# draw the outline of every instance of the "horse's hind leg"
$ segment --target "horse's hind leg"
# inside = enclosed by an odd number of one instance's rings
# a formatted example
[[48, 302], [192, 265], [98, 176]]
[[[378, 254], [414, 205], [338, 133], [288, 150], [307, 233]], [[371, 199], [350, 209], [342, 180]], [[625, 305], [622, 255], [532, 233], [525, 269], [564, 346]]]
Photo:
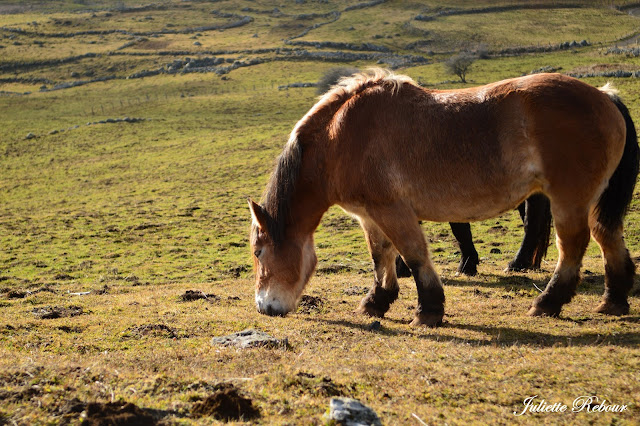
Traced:
[[393, 206], [379, 207], [367, 211], [371, 217], [400, 253], [410, 269], [415, 280], [418, 294], [418, 301], [416, 313], [411, 325], [416, 326], [420, 325], [435, 326], [441, 324], [444, 314], [444, 303], [445, 299], [444, 292], [441, 282], [430, 260], [426, 241], [414, 212], [410, 206], [400, 203]]
[[516, 256], [508, 265], [506, 271], [519, 271], [527, 269], [539, 269], [543, 258], [545, 255], [549, 239], [550, 225], [549, 199], [544, 194], [534, 194], [517, 207], [524, 225], [525, 234], [520, 248]]
[[557, 237], [556, 242], [558, 249], [558, 263], [551, 279], [546, 288], [534, 301], [528, 315], [537, 316], [545, 315], [556, 316], [560, 313], [562, 306], [570, 301], [575, 294], [577, 286], [580, 280], [580, 269], [582, 260], [590, 238], [588, 222], [588, 215], [585, 210], [573, 209], [573, 214], [552, 207], [555, 220]]
[[593, 219], [591, 230], [592, 235], [599, 245], [603, 255], [605, 270], [605, 290], [601, 304], [597, 308], [597, 312], [612, 315], [624, 315], [629, 313], [629, 307], [627, 297], [633, 285], [635, 270], [635, 266], [625, 245], [623, 237], [622, 226], [612, 228], [616, 229], [609, 229], [600, 223]]
[[397, 253], [396, 249], [386, 236], [375, 223], [363, 219], [359, 220], [364, 231], [370, 253], [372, 257], [374, 269], [374, 285], [361, 302], [357, 312], [366, 314], [377, 317], [383, 317], [388, 310], [390, 306], [398, 297], [399, 289], [396, 274], [396, 262], [395, 258]]
[[473, 241], [470, 224], [468, 223], [450, 223], [451, 230], [459, 245], [462, 256], [460, 263], [458, 267], [458, 272], [466, 275], [473, 276], [477, 274], [477, 266], [479, 262], [479, 256], [475, 248]]

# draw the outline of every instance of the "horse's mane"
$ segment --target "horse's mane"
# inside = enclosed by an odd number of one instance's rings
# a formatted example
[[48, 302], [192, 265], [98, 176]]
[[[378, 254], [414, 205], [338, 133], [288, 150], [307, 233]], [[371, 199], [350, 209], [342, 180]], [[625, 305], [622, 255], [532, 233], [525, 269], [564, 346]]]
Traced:
[[303, 118], [296, 124], [282, 153], [278, 158], [276, 167], [270, 178], [263, 196], [263, 206], [269, 217], [268, 232], [275, 246], [280, 245], [284, 240], [285, 227], [290, 215], [292, 196], [295, 191], [302, 164], [305, 143], [311, 138], [306, 135], [313, 135], [321, 132], [322, 126], [326, 126], [344, 103], [358, 94], [371, 87], [382, 86], [395, 95], [405, 83], [417, 86], [415, 82], [408, 76], [394, 74], [387, 70], [376, 68], [348, 77], [343, 77], [328, 92], [321, 96], [319, 100]]

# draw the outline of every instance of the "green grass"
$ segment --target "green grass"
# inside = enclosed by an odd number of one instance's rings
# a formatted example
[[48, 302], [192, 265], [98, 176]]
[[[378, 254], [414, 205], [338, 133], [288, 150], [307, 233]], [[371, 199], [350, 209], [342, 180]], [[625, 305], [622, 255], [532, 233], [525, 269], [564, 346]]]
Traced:
[[[86, 402], [123, 399], [151, 411], [166, 424], [210, 424], [215, 420], [189, 417], [195, 402], [206, 397], [217, 382], [233, 382], [261, 411], [260, 424], [321, 424], [332, 393], [358, 398], [376, 410], [385, 424], [417, 424], [413, 414], [430, 424], [509, 423], [634, 424], [638, 411], [638, 351], [640, 336], [637, 293], [631, 299], [631, 314], [616, 319], [592, 313], [602, 293], [603, 268], [598, 247], [591, 242], [584, 261], [585, 281], [559, 319], [526, 317], [526, 309], [553, 272], [558, 253], [552, 246], [541, 272], [506, 274], [502, 270], [518, 249], [523, 229], [516, 211], [472, 226], [480, 256], [479, 277], [456, 277], [459, 252], [447, 224], [422, 224], [447, 296], [445, 325], [436, 329], [416, 329], [408, 326], [416, 303], [415, 284], [401, 279], [401, 295], [376, 332], [366, 330], [372, 319], [352, 314], [362, 296], [345, 294], [347, 287], [371, 285], [370, 262], [362, 232], [355, 221], [336, 206], [329, 210], [315, 235], [320, 271], [313, 278], [305, 292], [323, 299], [320, 308], [275, 319], [257, 314], [253, 304], [253, 285], [248, 241], [249, 215], [246, 198], [259, 199], [273, 165], [293, 126], [316, 101], [314, 88], [278, 90], [280, 84], [317, 81], [335, 62], [276, 61], [232, 71], [223, 78], [213, 73], [168, 75], [126, 80], [135, 71], [158, 68], [186, 55], [160, 56], [156, 50], [205, 50], [285, 47], [282, 39], [301, 32], [291, 15], [344, 9], [344, 2], [285, 4], [283, 17], [242, 11], [245, 7], [273, 9], [267, 2], [204, 2], [172, 3], [174, 13], [161, 10], [104, 15], [109, 2], [49, 2], [19, 14], [0, 15], [0, 26], [21, 27], [38, 20], [42, 32], [79, 31], [90, 28], [93, 12], [101, 28], [157, 29], [172, 23], [179, 29], [219, 20], [208, 13], [214, 9], [255, 17], [248, 26], [197, 36], [203, 47], [195, 47], [191, 34], [153, 36], [120, 52], [149, 52], [151, 56], [107, 55], [131, 39], [123, 34], [62, 38], [16, 35], [0, 30], [0, 64], [60, 58], [91, 52], [102, 55], [72, 63], [1, 73], [1, 79], [20, 78], [17, 82], [0, 83], [0, 92], [33, 92], [27, 95], [0, 94], [0, 365], [0, 421], [32, 424], [79, 423], [80, 413], [64, 414], [63, 405], [74, 397]], [[585, 38], [595, 43], [616, 40], [640, 23], [595, 1], [592, 6], [563, 16], [567, 28], [550, 28], [558, 10], [458, 16], [413, 25], [435, 25], [433, 33], [453, 31], [440, 40], [443, 51], [476, 39], [459, 30], [471, 25], [489, 46], [525, 45]], [[640, 69], [639, 59], [604, 54], [607, 44], [570, 51], [478, 60], [464, 85], [446, 73], [439, 54], [427, 65], [400, 70], [431, 88], [460, 88], [518, 76], [544, 66], [560, 67], [564, 73], [598, 64]], [[337, 22], [312, 30], [303, 40], [383, 43], [401, 54], [407, 44], [422, 37], [403, 25], [425, 8], [419, 4], [389, 2], [373, 8], [344, 12]], [[624, 413], [533, 414], [518, 418], [513, 415], [527, 395], [570, 405], [579, 395], [595, 395], [632, 408]], [[243, 350], [210, 346], [210, 339], [254, 326], [291, 342], [289, 350]], [[625, 237], [633, 259], [640, 257], [640, 194], [637, 190], [626, 224]], [[619, 89], [636, 122], [640, 122], [640, 83], [635, 79], [610, 79]], [[117, 79], [59, 91], [38, 92], [44, 78], [56, 83], [116, 74]], [[32, 310], [47, 306], [82, 306], [82, 316], [39, 320]], [[179, 296], [191, 288], [218, 295], [220, 300], [182, 302]], [[117, 117], [145, 118], [137, 123], [86, 124]], [[147, 325], [170, 327], [174, 332], [136, 332]], [[478, 2], [448, 2], [455, 7], [480, 7]], [[54, 25], [54, 19], [72, 19], [71, 27]], [[230, 54], [233, 59], [253, 58], [253, 54]], [[607, 78], [584, 80], [599, 87]], [[588, 36], [578, 38], [580, 26], [589, 28]], [[351, 64], [362, 68], [375, 65], [375, 61]], [[500, 24], [482, 28], [486, 19]], [[32, 43], [42, 38], [44, 48]]]
[[[580, 41], [584, 39], [593, 44], [613, 41], [624, 36], [637, 31], [637, 19], [623, 12], [598, 8], [573, 9], [524, 10], [485, 14], [459, 15], [440, 18], [430, 22], [417, 22], [412, 25], [420, 29], [434, 33], [433, 38], [443, 43], [462, 48], [470, 41], [474, 43], [487, 45], [491, 49], [499, 49], [516, 46], [535, 46], [554, 45], [568, 41]], [[496, 31], [499, 26], [500, 32]]]

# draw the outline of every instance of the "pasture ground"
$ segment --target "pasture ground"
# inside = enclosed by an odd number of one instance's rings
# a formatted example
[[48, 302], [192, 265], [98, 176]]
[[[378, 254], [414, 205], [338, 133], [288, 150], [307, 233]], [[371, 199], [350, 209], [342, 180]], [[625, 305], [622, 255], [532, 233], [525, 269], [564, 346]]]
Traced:
[[[340, 395], [356, 398], [374, 409], [385, 424], [470, 424], [585, 424], [635, 424], [640, 407], [640, 304], [637, 281], [629, 315], [614, 318], [593, 313], [603, 290], [603, 269], [598, 248], [592, 242], [585, 258], [580, 292], [557, 319], [526, 317], [527, 308], [552, 273], [557, 255], [552, 246], [542, 271], [512, 274], [502, 272], [518, 247], [523, 229], [516, 211], [471, 226], [482, 261], [474, 278], [455, 276], [459, 253], [446, 224], [423, 224], [447, 297], [445, 324], [438, 329], [409, 328], [416, 297], [413, 281], [402, 279], [400, 297], [376, 329], [372, 319], [352, 314], [372, 278], [366, 245], [356, 222], [337, 208], [329, 210], [316, 234], [319, 268], [306, 290], [308, 303], [284, 319], [261, 316], [254, 309], [246, 197], [259, 198], [273, 164], [292, 127], [316, 100], [314, 87], [279, 89], [282, 85], [317, 81], [326, 70], [343, 63], [289, 55], [286, 41], [371, 43], [388, 48], [393, 55], [421, 55], [428, 63], [411, 63], [398, 70], [433, 88], [466, 87], [447, 74], [441, 60], [463, 47], [488, 49], [489, 57], [476, 62], [468, 76], [469, 86], [525, 74], [545, 66], [569, 73], [640, 70], [639, 58], [608, 52], [610, 47], [638, 35], [640, 19], [595, 0], [575, 9], [554, 1], [556, 9], [492, 11], [414, 20], [418, 14], [431, 16], [444, 9], [442, 1], [428, 7], [394, 1], [346, 11], [360, 2], [285, 2], [276, 13], [267, 1], [163, 2], [142, 9], [143, 2], [58, 1], [41, 3], [0, 2], [0, 369], [0, 424], [78, 424], [89, 403], [131, 402], [163, 424], [213, 424], [219, 420], [198, 416], [198, 407], [224, 383], [233, 384], [261, 413], [250, 421], [265, 424], [323, 424], [330, 397]], [[578, 396], [591, 395], [629, 407], [622, 413], [529, 413], [519, 417], [525, 397], [570, 405]], [[244, 350], [210, 345], [211, 338], [255, 327], [290, 343], [286, 348]], [[163, 68], [184, 58], [224, 58], [226, 65], [245, 64], [227, 72], [175, 73], [133, 78], [136, 73]], [[640, 124], [640, 84], [637, 79], [600, 76], [583, 79], [597, 87], [610, 80], [618, 87], [636, 122]], [[640, 193], [638, 188], [626, 222], [625, 237], [634, 261], [640, 260]], [[539, 48], [585, 38], [591, 45], [512, 56], [504, 51], [514, 47]], [[309, 53], [363, 53], [352, 48], [297, 46]], [[212, 30], [174, 31], [235, 22], [246, 15], [253, 21], [237, 27]], [[347, 64], [363, 68], [377, 64], [377, 58], [347, 60]], [[188, 289], [204, 292], [206, 299], [182, 300]], [[105, 78], [59, 91], [55, 86]], [[446, 6], [469, 10], [469, 2], [451, 1]], [[474, 7], [494, 6], [496, 2], [474, 2]], [[472, 34], [453, 31], [457, 28], [473, 28]]]

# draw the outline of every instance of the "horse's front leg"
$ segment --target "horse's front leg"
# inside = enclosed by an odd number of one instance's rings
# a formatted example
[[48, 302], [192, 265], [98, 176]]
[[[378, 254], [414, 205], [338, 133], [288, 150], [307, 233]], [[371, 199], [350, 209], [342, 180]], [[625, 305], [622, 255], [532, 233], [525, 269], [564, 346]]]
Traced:
[[370, 253], [372, 257], [374, 269], [374, 285], [361, 302], [357, 312], [377, 317], [383, 317], [388, 310], [390, 306], [398, 297], [399, 289], [396, 273], [396, 263], [395, 259], [397, 252], [392, 243], [373, 221], [360, 218], [360, 222], [364, 231]]
[[400, 253], [410, 269], [416, 283], [418, 298], [416, 313], [411, 325], [416, 326], [421, 325], [436, 326], [441, 324], [444, 314], [444, 303], [445, 299], [443, 287], [430, 259], [428, 251], [427, 244], [413, 209], [405, 203], [400, 202], [383, 207], [377, 206], [366, 209], [372, 219]]

